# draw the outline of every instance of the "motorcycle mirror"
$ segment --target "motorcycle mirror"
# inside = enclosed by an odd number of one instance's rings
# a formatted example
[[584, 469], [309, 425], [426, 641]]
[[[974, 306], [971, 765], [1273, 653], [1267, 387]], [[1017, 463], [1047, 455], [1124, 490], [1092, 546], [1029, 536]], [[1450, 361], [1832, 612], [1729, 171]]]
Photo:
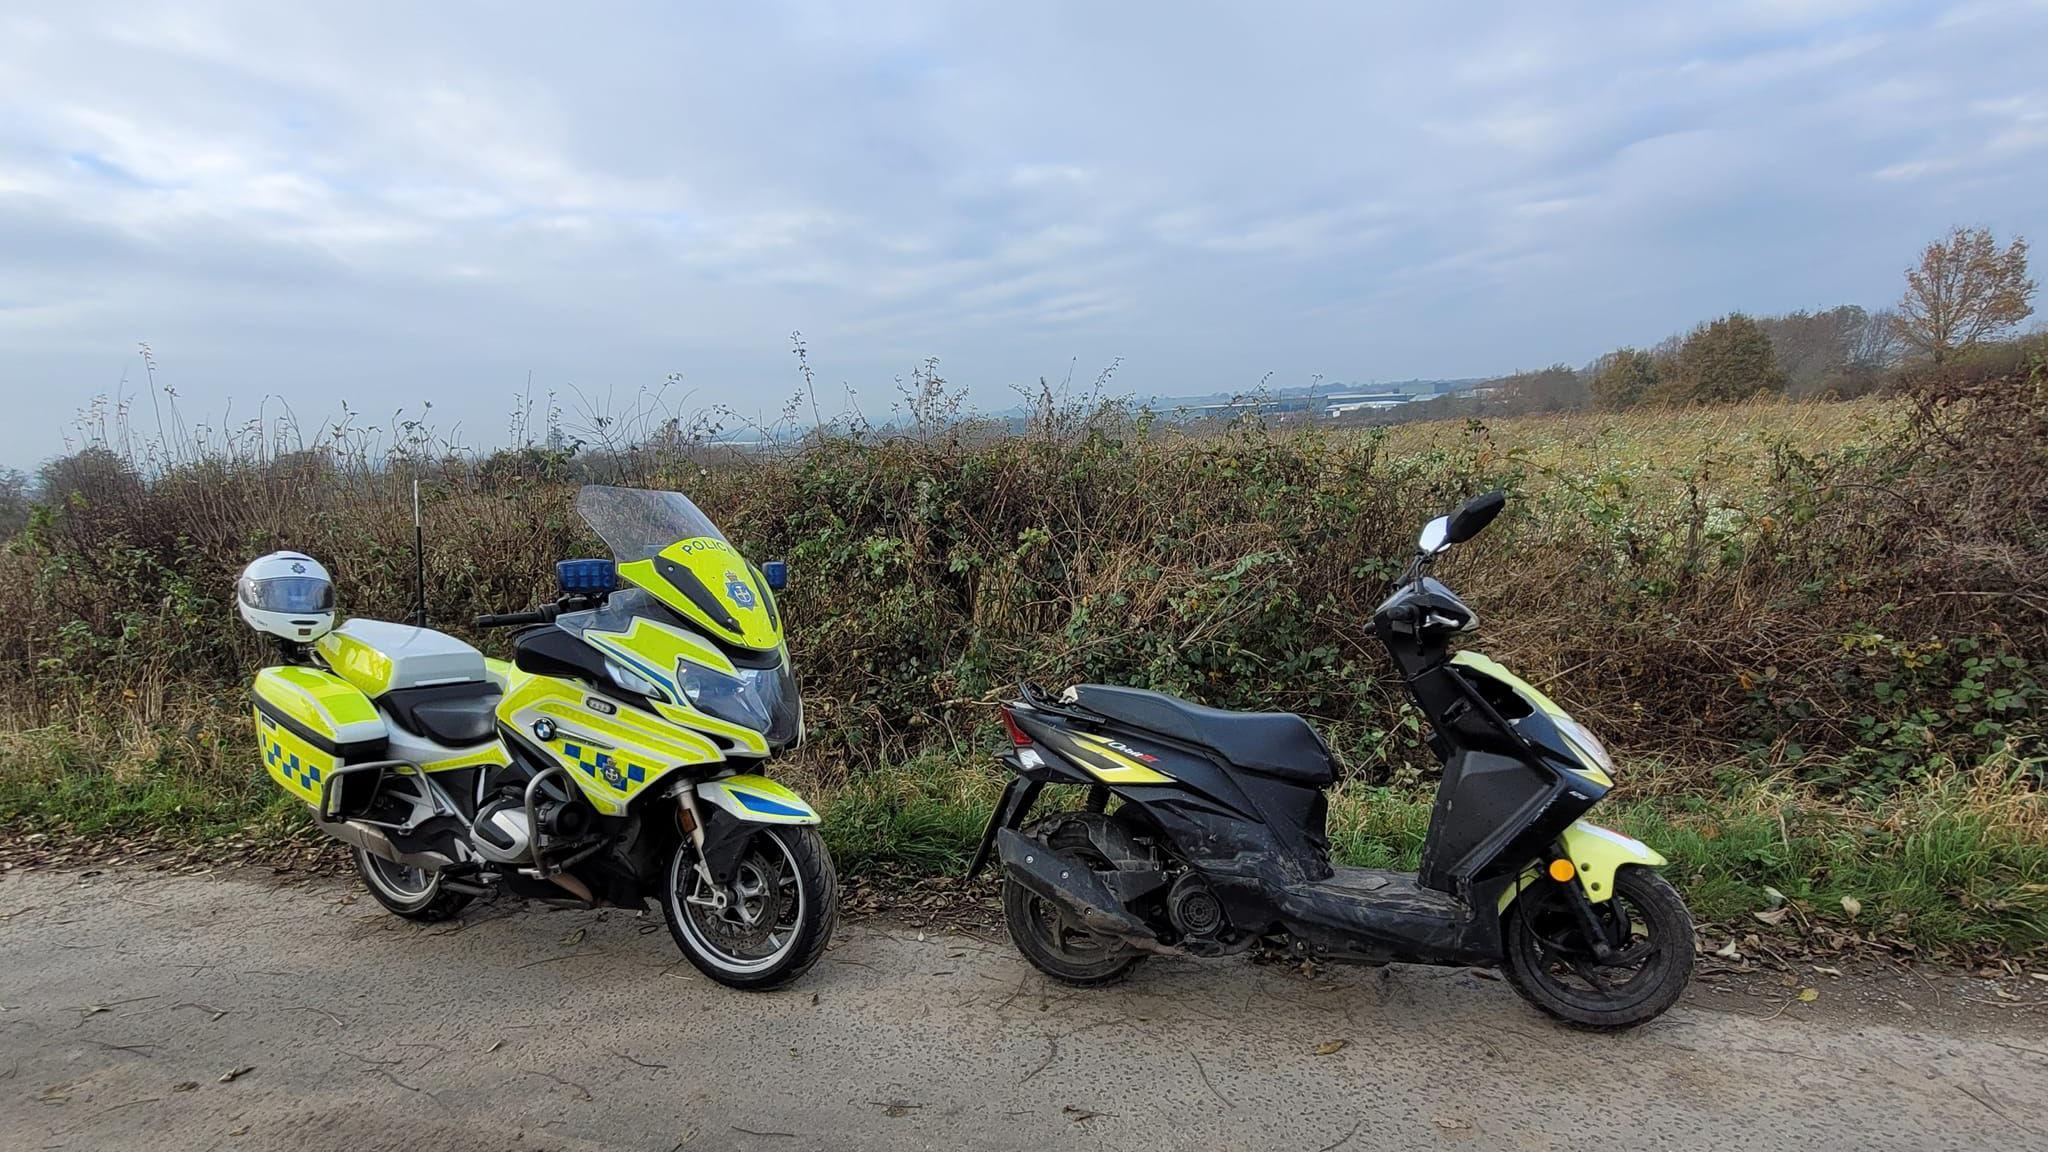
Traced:
[[1505, 497], [1503, 492], [1496, 490], [1475, 497], [1469, 500], [1450, 517], [1448, 523], [1448, 543], [1461, 543], [1474, 537], [1494, 520], [1504, 507]]
[[1450, 543], [1451, 522], [1449, 517], [1439, 516], [1428, 523], [1422, 531], [1418, 543], [1419, 551], [1426, 556], [1435, 554], [1443, 550]]
[[762, 574], [768, 586], [771, 590], [779, 592], [786, 587], [788, 575], [786, 562], [777, 560], [765, 562], [762, 566]]

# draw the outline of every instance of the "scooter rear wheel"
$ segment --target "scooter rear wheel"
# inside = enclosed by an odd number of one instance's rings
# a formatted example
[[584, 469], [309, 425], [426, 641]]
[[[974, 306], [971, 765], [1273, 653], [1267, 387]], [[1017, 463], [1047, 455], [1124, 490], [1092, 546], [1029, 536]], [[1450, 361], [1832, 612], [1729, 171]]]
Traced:
[[[1101, 986], [1123, 980], [1144, 958], [1145, 954], [1118, 940], [1089, 931], [1055, 902], [1046, 900], [1007, 877], [1003, 881], [1003, 902], [1007, 929], [1018, 950], [1038, 969], [1063, 983], [1082, 987]], [[1106, 870], [1111, 866], [1094, 851], [1085, 833], [1068, 832], [1062, 819], [1056, 817], [1025, 831], [1057, 848], [1075, 854], [1091, 866]]]
[[1543, 900], [1535, 886], [1525, 891], [1504, 915], [1505, 975], [1519, 994], [1546, 1013], [1575, 1028], [1605, 1032], [1636, 1026], [1660, 1015], [1679, 999], [1690, 979], [1694, 961], [1693, 923], [1681, 897], [1659, 874], [1643, 867], [1626, 867], [1617, 874], [1611, 899], [1593, 905], [1596, 917], [1625, 945], [1604, 963], [1596, 958], [1577, 914], [1561, 900]]

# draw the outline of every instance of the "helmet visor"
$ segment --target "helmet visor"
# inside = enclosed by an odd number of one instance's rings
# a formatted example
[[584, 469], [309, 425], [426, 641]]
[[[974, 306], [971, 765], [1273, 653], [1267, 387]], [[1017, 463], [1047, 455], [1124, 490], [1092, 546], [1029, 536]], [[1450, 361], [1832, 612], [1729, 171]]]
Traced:
[[314, 576], [286, 576], [263, 579], [245, 579], [241, 581], [239, 594], [242, 601], [253, 609], [286, 613], [308, 613], [330, 611], [334, 606], [333, 586], [328, 580]]

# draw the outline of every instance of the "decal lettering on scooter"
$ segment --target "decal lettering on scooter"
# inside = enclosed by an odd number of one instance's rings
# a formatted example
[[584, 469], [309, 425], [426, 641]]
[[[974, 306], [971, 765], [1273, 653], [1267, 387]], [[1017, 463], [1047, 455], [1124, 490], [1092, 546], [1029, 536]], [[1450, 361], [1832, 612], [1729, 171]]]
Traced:
[[1157, 763], [1160, 758], [1155, 755], [1145, 753], [1113, 739], [1101, 738], [1101, 742], [1109, 748], [1148, 763]]

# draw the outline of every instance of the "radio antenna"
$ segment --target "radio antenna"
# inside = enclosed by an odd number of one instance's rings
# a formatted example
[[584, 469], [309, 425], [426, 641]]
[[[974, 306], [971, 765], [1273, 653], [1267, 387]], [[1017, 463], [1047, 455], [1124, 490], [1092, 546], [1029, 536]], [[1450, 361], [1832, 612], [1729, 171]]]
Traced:
[[412, 481], [412, 496], [415, 536], [415, 610], [413, 622], [417, 627], [425, 628], [427, 621], [427, 605], [425, 587], [423, 536], [420, 499], [419, 481], [416, 475]]

